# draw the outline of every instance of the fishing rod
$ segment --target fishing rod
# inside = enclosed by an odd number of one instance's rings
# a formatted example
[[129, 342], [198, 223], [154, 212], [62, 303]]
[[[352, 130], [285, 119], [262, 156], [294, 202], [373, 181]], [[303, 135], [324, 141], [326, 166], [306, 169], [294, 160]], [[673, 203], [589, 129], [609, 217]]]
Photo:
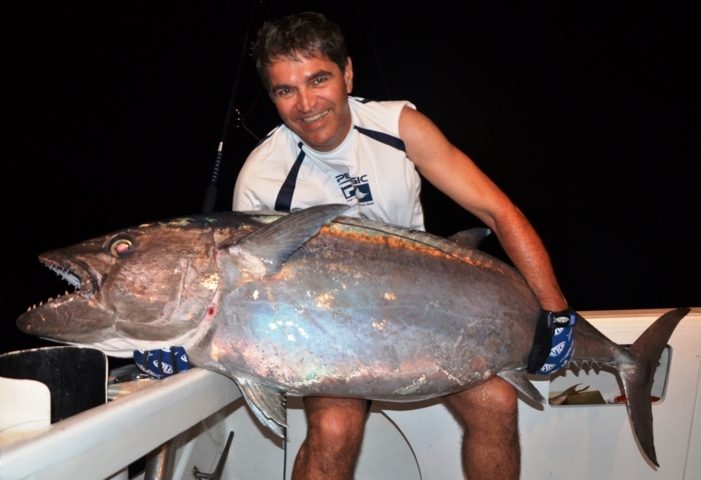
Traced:
[[223, 148], [227, 133], [232, 120], [232, 116], [235, 112], [237, 116], [236, 121], [241, 122], [241, 113], [235, 106], [235, 101], [244, 60], [246, 56], [246, 50], [248, 46], [250, 32], [253, 26], [256, 10], [256, 6], [261, 0], [254, 0], [249, 19], [242, 43], [238, 66], [235, 73], [234, 81], [226, 112], [226, 115], [223, 129], [217, 149], [213, 168], [209, 183], [206, 189], [202, 209], [202, 213], [209, 213], [213, 211], [215, 206], [218, 190], [218, 183], [219, 175], [223, 158]]

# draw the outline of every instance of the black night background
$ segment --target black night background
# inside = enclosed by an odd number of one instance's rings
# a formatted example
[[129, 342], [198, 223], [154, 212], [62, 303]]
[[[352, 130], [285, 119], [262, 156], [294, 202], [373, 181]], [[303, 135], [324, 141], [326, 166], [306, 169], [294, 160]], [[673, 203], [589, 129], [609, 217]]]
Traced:
[[[701, 305], [701, 262], [699, 232], [701, 223], [698, 49], [701, 44], [696, 14], [674, 2], [624, 3], [612, 2], [432, 2], [409, 8], [404, 2], [211, 1], [195, 2], [60, 2], [18, 5], [4, 17], [9, 28], [5, 49], [5, 122], [10, 141], [4, 155], [5, 259], [0, 353], [49, 344], [19, 333], [14, 320], [29, 306], [64, 291], [67, 286], [36, 260], [38, 253], [146, 221], [200, 212], [220, 141], [224, 140], [215, 209], [229, 210], [235, 176], [249, 149], [279, 121], [260, 85], [244, 46], [262, 20], [305, 9], [321, 10], [344, 27], [355, 69], [355, 95], [376, 99], [410, 99], [505, 190], [536, 226], [551, 254], [561, 285], [572, 306], [579, 310], [638, 309]], [[427, 185], [423, 195], [429, 232], [447, 235], [479, 224], [475, 219]], [[504, 259], [496, 239], [489, 239], [484, 249]]]

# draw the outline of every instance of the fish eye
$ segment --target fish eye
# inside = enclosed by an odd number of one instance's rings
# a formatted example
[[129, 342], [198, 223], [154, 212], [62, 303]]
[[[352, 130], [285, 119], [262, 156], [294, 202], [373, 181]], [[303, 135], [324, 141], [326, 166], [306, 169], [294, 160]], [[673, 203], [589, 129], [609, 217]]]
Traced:
[[110, 252], [114, 257], [119, 258], [124, 256], [130, 252], [133, 246], [133, 244], [131, 240], [124, 238], [116, 238], [111, 242], [110, 247]]

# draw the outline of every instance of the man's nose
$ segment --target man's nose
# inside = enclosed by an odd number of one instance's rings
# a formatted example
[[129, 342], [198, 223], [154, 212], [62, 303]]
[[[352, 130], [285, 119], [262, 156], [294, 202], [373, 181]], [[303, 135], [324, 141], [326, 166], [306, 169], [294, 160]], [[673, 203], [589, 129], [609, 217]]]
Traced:
[[297, 106], [300, 111], [305, 112], [310, 111], [313, 109], [315, 98], [313, 92], [305, 88], [303, 88], [298, 91], [297, 102]]

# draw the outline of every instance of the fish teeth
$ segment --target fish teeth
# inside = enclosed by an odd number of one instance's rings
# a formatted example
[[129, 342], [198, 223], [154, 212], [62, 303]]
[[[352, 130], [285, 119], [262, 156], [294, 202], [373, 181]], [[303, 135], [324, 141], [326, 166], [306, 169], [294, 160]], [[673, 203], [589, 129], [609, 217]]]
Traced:
[[57, 274], [61, 278], [66, 281], [72, 286], [77, 289], [80, 289], [81, 283], [80, 279], [74, 274], [71, 271], [63, 269], [54, 265], [48, 264], [47, 263], [47, 267]]
[[30, 312], [40, 307], [45, 303], [48, 305], [54, 301], [54, 299], [58, 300], [60, 298], [67, 295], [71, 295], [71, 291], [65, 290], [63, 294], [60, 294], [55, 297], [49, 297], [47, 300], [41, 301], [37, 304], [36, 303], [27, 308], [27, 312]]

